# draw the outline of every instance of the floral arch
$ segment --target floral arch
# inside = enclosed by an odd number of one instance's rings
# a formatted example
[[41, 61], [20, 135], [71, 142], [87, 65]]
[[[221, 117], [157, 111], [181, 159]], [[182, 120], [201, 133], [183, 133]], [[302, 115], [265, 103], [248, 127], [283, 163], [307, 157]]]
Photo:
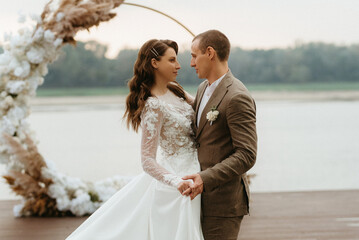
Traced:
[[136, 4], [126, 3], [122, 0], [63, 0], [55, 1], [51, 0], [45, 7], [41, 16], [32, 16], [32, 26], [20, 29], [16, 35], [9, 35], [5, 37], [4, 53], [0, 54], [0, 163], [6, 165], [6, 173], [3, 177], [15, 193], [22, 196], [22, 203], [14, 207], [14, 216], [61, 216], [72, 215], [81, 216], [93, 213], [103, 203], [128, 182], [131, 178], [117, 176], [97, 182], [87, 182], [75, 177], [66, 176], [53, 168], [51, 162], [45, 160], [37, 150], [35, 134], [30, 128], [28, 117], [30, 113], [29, 99], [35, 96], [37, 87], [43, 83], [44, 77], [48, 72], [47, 65], [56, 60], [61, 52], [61, 47], [66, 44], [75, 44], [75, 36], [78, 31], [97, 26], [102, 22], [110, 20], [117, 15], [111, 11], [123, 4], [146, 8], [158, 12], [175, 21], [193, 35], [188, 29], [175, 19], [154, 9]]

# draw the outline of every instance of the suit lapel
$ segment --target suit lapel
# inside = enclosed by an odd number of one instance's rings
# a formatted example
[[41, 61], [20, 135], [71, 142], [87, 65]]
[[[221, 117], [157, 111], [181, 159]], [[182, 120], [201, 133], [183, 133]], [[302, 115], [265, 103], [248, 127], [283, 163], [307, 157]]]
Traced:
[[205, 90], [206, 89], [208, 85], [208, 81], [206, 79], [206, 84], [204, 84], [202, 88], [198, 90], [200, 91], [199, 94], [199, 101], [197, 101], [195, 112], [195, 125], [194, 123], [196, 130], [197, 128], [198, 112], [199, 107], [203, 97]]
[[[232, 75], [229, 71], [216, 88], [206, 105], [203, 110], [200, 120], [198, 128], [196, 132], [196, 137], [198, 137], [206, 124], [209, 124], [207, 119], [206, 116], [207, 114], [211, 109], [213, 107], [217, 108], [228, 91], [228, 87], [232, 84]], [[196, 121], [197, 119], [198, 112], [198, 108], [197, 106], [196, 113]], [[203, 90], [202, 97], [204, 92]]]

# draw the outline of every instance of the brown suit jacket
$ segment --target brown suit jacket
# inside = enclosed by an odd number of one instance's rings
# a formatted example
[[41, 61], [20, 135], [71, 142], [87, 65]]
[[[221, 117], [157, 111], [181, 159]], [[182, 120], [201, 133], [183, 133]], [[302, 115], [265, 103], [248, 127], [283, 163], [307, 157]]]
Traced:
[[[242, 82], [235, 78], [230, 71], [229, 71], [216, 88], [203, 111], [198, 128], [196, 126], [198, 109], [205, 90], [208, 84], [207, 80], [201, 83], [198, 89], [193, 106], [196, 114], [194, 125], [198, 152], [198, 156], [201, 167], [200, 175], [204, 183], [204, 191], [202, 194], [202, 216], [216, 216], [229, 217], [245, 215], [249, 213], [249, 198], [250, 194], [246, 177], [246, 172], [255, 164], [257, 148], [256, 119], [256, 109], [255, 102]], [[206, 115], [212, 108], [213, 106], [220, 112], [217, 118], [212, 124], [206, 119]]]

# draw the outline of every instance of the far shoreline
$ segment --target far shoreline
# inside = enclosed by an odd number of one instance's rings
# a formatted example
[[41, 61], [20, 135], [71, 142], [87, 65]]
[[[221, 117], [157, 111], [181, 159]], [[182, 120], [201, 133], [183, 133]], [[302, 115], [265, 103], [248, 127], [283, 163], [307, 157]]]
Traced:
[[[251, 94], [256, 101], [359, 101], [359, 90], [344, 90], [340, 91], [250, 91]], [[112, 95], [88, 96], [39, 96], [35, 97], [30, 100], [30, 104], [35, 106], [48, 105], [65, 105], [98, 104], [125, 104], [126, 95], [122, 94], [116, 95]]]

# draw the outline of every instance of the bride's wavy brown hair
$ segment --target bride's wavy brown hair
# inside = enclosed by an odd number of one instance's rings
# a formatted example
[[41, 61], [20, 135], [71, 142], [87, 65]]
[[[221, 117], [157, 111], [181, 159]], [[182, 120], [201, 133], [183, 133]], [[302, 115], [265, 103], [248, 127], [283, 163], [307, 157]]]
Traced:
[[[146, 100], [151, 96], [151, 89], [155, 82], [154, 69], [151, 63], [152, 57], [159, 61], [165, 52], [169, 48], [173, 48], [177, 55], [178, 51], [178, 46], [176, 42], [171, 40], [161, 40], [153, 39], [148, 41], [140, 48], [137, 59], [134, 65], [134, 75], [130, 81], [129, 80], [128, 85], [130, 92], [126, 99], [126, 109], [123, 117], [126, 118], [127, 126], [129, 129], [132, 124], [132, 128], [137, 132], [141, 122], [141, 113], [145, 105]], [[167, 88], [173, 92], [178, 97], [186, 99], [184, 89], [178, 84], [168, 84]]]

